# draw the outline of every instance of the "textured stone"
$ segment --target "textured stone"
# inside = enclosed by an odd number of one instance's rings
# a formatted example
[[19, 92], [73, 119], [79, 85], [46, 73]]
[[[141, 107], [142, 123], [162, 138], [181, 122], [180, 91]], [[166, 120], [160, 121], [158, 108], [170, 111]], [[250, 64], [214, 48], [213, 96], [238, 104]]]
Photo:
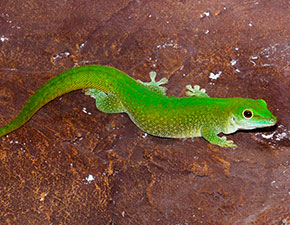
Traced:
[[134, 78], [149, 82], [149, 71], [157, 71], [157, 78], [165, 77], [169, 79], [168, 95], [184, 96], [186, 84], [199, 84], [212, 97], [240, 97], [263, 98], [279, 121], [276, 127], [253, 131], [238, 132], [230, 136], [239, 146], [236, 150], [226, 149], [211, 145], [200, 137], [190, 140], [158, 138], [145, 134], [134, 125], [125, 114], [104, 114], [97, 110], [93, 99], [78, 91], [67, 94], [46, 105], [24, 126], [0, 140], [0, 224], [7, 224], [260, 224], [290, 224], [290, 199], [290, 123], [289, 119], [290, 99], [290, 57], [289, 2], [285, 0], [253, 1], [227, 0], [221, 1], [213, 0], [199, 1], [187, 0], [171, 1], [133, 0], [103, 1], [43, 1], [31, 0], [26, 1], [10, 0], [1, 2], [0, 17], [0, 125], [4, 124], [16, 116], [29, 96], [49, 79], [58, 73], [77, 65], [98, 64], [110, 65], [126, 72]]

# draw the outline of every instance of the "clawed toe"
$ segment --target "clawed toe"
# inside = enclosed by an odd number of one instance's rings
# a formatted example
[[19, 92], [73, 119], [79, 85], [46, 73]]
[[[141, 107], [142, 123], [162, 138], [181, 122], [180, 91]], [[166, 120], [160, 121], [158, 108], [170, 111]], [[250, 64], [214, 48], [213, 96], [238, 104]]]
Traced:
[[151, 71], [149, 74], [151, 81], [151, 82], [155, 82], [155, 77], [156, 79], [157, 73], [155, 71]]

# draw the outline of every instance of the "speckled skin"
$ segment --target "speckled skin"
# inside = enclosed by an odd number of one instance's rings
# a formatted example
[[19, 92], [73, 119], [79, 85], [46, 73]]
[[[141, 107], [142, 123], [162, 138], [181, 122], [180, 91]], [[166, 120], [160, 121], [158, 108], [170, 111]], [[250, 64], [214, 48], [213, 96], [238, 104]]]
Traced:
[[[202, 136], [211, 143], [226, 147], [235, 147], [232, 141], [217, 136], [218, 133], [232, 133], [239, 129], [253, 129], [259, 127], [271, 126], [275, 124], [277, 119], [270, 113], [264, 100], [258, 100], [239, 98], [211, 98], [206, 94], [204, 89], [199, 90], [199, 86], [187, 86], [189, 97], [168, 97], [165, 93], [165, 88], [160, 86], [168, 81], [164, 78], [157, 82], [155, 80], [156, 73], [151, 72], [150, 76], [152, 81], [148, 83], [135, 80], [123, 72], [111, 67], [96, 65], [91, 65], [71, 69], [64, 72], [49, 81], [30, 97], [17, 117], [11, 122], [0, 129], [0, 137], [18, 128], [28, 121], [37, 110], [47, 103], [55, 98], [71, 91], [84, 88], [88, 89], [86, 94], [90, 95], [96, 99], [96, 104], [99, 110], [106, 113], [117, 113], [124, 112], [128, 114], [131, 119], [139, 128], [148, 133], [159, 137], [182, 138]], [[246, 118], [243, 114], [245, 110], [250, 111], [251, 118]]]

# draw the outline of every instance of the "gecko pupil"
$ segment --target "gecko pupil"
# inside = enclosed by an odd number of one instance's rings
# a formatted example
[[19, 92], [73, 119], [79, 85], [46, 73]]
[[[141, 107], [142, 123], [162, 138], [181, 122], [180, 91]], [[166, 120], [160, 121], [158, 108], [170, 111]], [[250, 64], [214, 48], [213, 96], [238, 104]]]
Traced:
[[244, 117], [248, 119], [252, 117], [252, 112], [249, 110], [245, 110], [243, 114], [244, 114]]

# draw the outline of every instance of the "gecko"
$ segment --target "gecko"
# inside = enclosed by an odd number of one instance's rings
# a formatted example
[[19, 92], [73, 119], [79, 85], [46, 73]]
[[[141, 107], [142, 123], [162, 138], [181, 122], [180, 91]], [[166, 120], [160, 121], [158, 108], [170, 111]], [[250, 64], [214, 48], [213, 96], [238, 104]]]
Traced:
[[232, 140], [227, 140], [225, 135], [221, 137], [217, 134], [230, 134], [235, 132], [240, 129], [248, 130], [258, 128], [272, 126], [276, 124], [277, 118], [268, 110], [266, 102], [262, 99], [236, 98], [217, 98], [209, 97], [205, 90], [196, 85], [187, 85], [186, 97], [166, 96], [166, 87], [160, 86], [169, 82], [165, 77], [156, 82], [156, 72], [150, 72], [151, 82], [144, 82], [134, 79], [125, 73], [115, 68], [102, 65], [86, 65], [67, 70], [59, 74], [50, 80], [39, 89], [29, 98], [16, 118], [6, 125], [0, 128], [0, 137], [9, 133], [17, 129], [23, 125], [43, 106], [54, 99], [66, 93], [80, 89], [85, 89], [85, 94], [93, 97], [96, 101], [96, 106], [101, 112], [108, 113], [126, 113], [136, 126], [145, 132], [154, 136], [170, 138], [183, 138], [202, 137], [210, 143], [216, 145], [223, 147], [237, 147]]

